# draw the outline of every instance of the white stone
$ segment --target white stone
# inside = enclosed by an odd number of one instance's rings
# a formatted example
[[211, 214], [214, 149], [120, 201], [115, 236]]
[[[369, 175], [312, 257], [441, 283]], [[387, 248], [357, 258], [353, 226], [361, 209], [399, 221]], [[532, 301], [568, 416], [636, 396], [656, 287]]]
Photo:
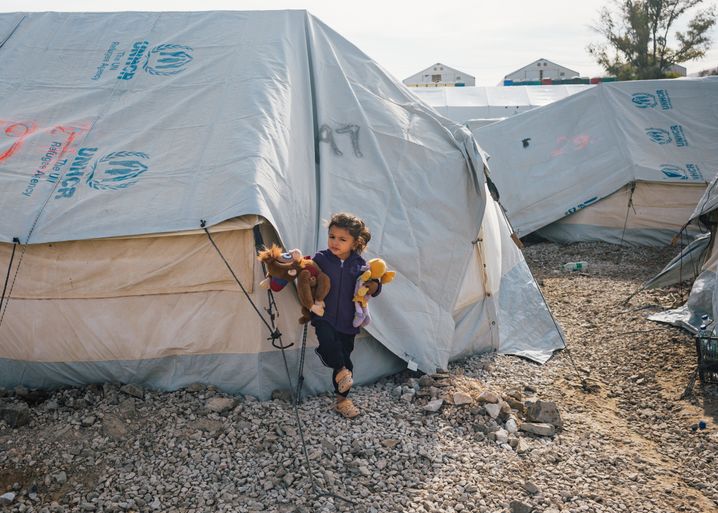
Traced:
[[430, 413], [438, 412], [441, 407], [443, 404], [443, 399], [437, 399], [427, 403], [422, 409], [427, 412], [432, 412]]
[[508, 442], [508, 438], [509, 434], [505, 429], [499, 429], [499, 430], [495, 432], [495, 435], [497, 444], [504, 444]]
[[16, 496], [16, 494], [12, 492], [8, 492], [0, 496], [0, 505], [5, 506], [7, 506], [11, 504], [14, 500]]
[[493, 419], [497, 418], [500, 412], [501, 408], [500, 404], [494, 403], [488, 403], [484, 405], [484, 407], [489, 415]]

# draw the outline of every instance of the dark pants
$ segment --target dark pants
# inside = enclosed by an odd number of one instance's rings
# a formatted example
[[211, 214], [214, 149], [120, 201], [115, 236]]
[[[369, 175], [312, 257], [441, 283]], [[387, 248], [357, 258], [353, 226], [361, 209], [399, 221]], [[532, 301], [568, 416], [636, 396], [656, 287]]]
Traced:
[[338, 372], [343, 368], [353, 371], [353, 366], [350, 356], [354, 348], [354, 343], [355, 335], [337, 332], [329, 323], [319, 322], [315, 326], [316, 333], [319, 344], [315, 351], [324, 365], [333, 369], [332, 381], [336, 393], [346, 397], [350, 391], [341, 394], [339, 393], [337, 384], [335, 379]]

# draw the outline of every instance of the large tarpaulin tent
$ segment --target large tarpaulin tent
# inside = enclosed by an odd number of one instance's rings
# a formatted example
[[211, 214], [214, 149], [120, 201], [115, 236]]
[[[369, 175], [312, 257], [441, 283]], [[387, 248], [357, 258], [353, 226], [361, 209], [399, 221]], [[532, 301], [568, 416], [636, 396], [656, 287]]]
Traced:
[[481, 120], [495, 120], [512, 116], [535, 108], [544, 106], [594, 86], [579, 84], [568, 85], [488, 87], [484, 86], [468, 87], [449, 87], [411, 88], [412, 92], [422, 100], [444, 116], [458, 123], [476, 126], [485, 124]]
[[[254, 226], [271, 240], [311, 253], [326, 246], [325, 220], [335, 211], [349, 210], [363, 217], [374, 232], [368, 256], [382, 256], [398, 276], [373, 303], [373, 319], [356, 350], [357, 376], [367, 381], [407, 365], [429, 372], [465, 354], [494, 350], [545, 361], [563, 339], [511, 237], [505, 218], [486, 190], [482, 157], [469, 132], [426, 107], [358, 49], [305, 11], [254, 12], [114, 13], [21, 13], [0, 15], [0, 179], [2, 262], [9, 267], [10, 280], [0, 320], [0, 386], [46, 386], [108, 381], [138, 382], [170, 390], [199, 380], [267, 399], [273, 389], [287, 385], [280, 353], [267, 342], [268, 332], [199, 227], [203, 220], [259, 308], [266, 307], [267, 293], [256, 289], [262, 272], [254, 257]], [[276, 294], [284, 343], [300, 341], [298, 304], [293, 290]], [[331, 387], [318, 358], [308, 357], [304, 376], [311, 392]], [[288, 352], [296, 362], [299, 343]]]
[[489, 153], [492, 175], [513, 225], [522, 237], [541, 228], [540, 235], [561, 242], [596, 240], [659, 245], [668, 243], [687, 221], [706, 185], [715, 175], [718, 168], [716, 145], [718, 138], [718, 80], [712, 78], [604, 83], [551, 104], [472, 131], [484, 150]]

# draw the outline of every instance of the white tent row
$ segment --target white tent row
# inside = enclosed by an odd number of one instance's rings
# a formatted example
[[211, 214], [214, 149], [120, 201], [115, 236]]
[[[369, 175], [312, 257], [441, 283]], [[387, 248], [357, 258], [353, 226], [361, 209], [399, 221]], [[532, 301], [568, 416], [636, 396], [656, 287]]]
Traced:
[[410, 89], [414, 94], [444, 116], [458, 123], [469, 123], [470, 127], [486, 124], [486, 120], [496, 120], [506, 118], [539, 107], [544, 106], [595, 86], [580, 84], [569, 85], [485, 87], [456, 87], [414, 88]]
[[512, 223], [522, 237], [542, 228], [540, 235], [559, 242], [590, 240], [621, 241], [638, 244], [667, 244], [687, 221], [706, 184], [718, 172], [718, 110], [718, 80], [713, 78], [604, 83], [541, 108], [474, 130], [474, 135], [490, 157], [491, 172]]
[[[370, 381], [407, 365], [429, 373], [457, 358], [482, 351], [498, 351], [544, 361], [563, 344], [561, 332], [547, 308], [499, 208], [487, 192], [482, 155], [467, 129], [435, 114], [357, 48], [305, 11], [101, 13], [0, 13], [0, 197], [5, 213], [0, 220], [0, 258], [10, 278], [0, 319], [0, 387], [40, 387], [98, 382], [134, 382], [169, 390], [195, 382], [214, 383], [227, 390], [268, 398], [273, 389], [288, 386], [280, 351], [268, 342], [268, 331], [201, 229], [203, 221], [260, 312], [267, 306], [267, 294], [256, 286], [263, 276], [255, 257], [256, 236], [310, 253], [327, 246], [324, 221], [336, 211], [351, 211], [365, 219], [373, 234], [367, 257], [381, 256], [398, 275], [371, 304], [373, 321], [358, 339], [354, 365], [359, 380]], [[289, 289], [275, 295], [280, 315], [277, 321], [293, 365], [297, 361], [301, 331], [296, 293]], [[311, 393], [332, 388], [327, 372], [310, 351], [305, 366], [306, 387]], [[317, 346], [310, 328], [309, 348]]]

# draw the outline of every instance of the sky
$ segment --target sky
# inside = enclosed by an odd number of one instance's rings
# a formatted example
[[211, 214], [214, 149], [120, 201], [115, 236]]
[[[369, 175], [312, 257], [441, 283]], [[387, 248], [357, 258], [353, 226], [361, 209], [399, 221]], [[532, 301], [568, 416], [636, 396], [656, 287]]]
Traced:
[[[600, 37], [591, 27], [596, 25], [599, 9], [610, 0], [544, 0], [538, 3], [527, 0], [455, 0], [449, 1], [361, 0], [355, 3], [336, 0], [121, 0], [53, 0], [0, 0], [0, 12], [31, 11], [135, 11], [305, 9], [337, 31], [378, 63], [397, 79], [402, 80], [438, 62], [475, 76], [477, 86], [498, 86], [504, 76], [540, 58], [546, 59], [579, 72], [583, 76], [600, 76], [604, 74], [586, 50], [588, 43], [600, 41]], [[714, 28], [711, 34], [715, 46], [704, 59], [682, 64], [692, 73], [718, 66], [718, 29]], [[709, 0], [704, 5], [716, 4]]]

